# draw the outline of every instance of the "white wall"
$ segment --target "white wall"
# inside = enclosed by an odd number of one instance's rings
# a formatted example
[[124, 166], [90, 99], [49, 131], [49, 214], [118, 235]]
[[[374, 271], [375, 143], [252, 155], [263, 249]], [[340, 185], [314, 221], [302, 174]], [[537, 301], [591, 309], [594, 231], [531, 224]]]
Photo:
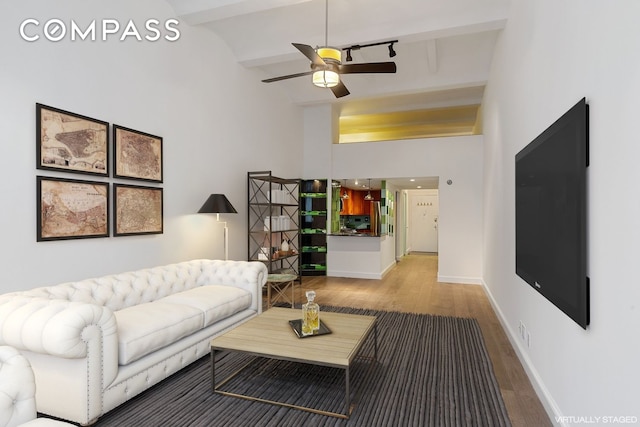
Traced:
[[[302, 143], [304, 147], [303, 156], [303, 179], [320, 179], [329, 177], [331, 169], [331, 148], [333, 139], [334, 127], [334, 114], [330, 104], [323, 104], [305, 107], [303, 111], [304, 123], [304, 137]], [[330, 193], [330, 184], [327, 191]]]
[[[239, 66], [226, 46], [211, 32], [182, 23], [178, 25], [181, 35], [177, 42], [118, 40], [118, 35], [102, 42], [99, 32], [97, 40], [51, 42], [43, 38], [30, 44], [19, 36], [19, 25], [27, 18], [39, 19], [42, 24], [52, 18], [87, 25], [93, 20], [116, 19], [125, 25], [131, 18], [144, 30], [144, 22], [151, 17], [162, 21], [175, 16], [164, 0], [89, 2], [81, 0], [36, 0], [28, 2], [0, 2], [0, 118], [3, 148], [0, 157], [0, 192], [3, 200], [0, 212], [0, 293], [200, 257], [219, 258], [223, 256], [222, 229], [213, 216], [195, 214], [210, 193], [225, 193], [238, 211], [238, 215], [226, 215], [230, 230], [230, 259], [246, 259], [246, 172], [252, 170], [273, 170], [275, 175], [301, 176], [302, 113], [275, 88], [260, 83], [260, 76]], [[36, 243], [36, 175], [123, 182], [75, 174], [37, 171], [35, 167], [35, 102], [42, 103], [164, 137], [164, 231], [162, 235], [74, 240]]]
[[[482, 275], [482, 219], [483, 191], [482, 187], [483, 173], [483, 136], [478, 136], [437, 138], [353, 144], [333, 144], [333, 164], [332, 175], [337, 179], [358, 177], [377, 178], [397, 178], [435, 176], [440, 177], [439, 200], [440, 206], [438, 276], [441, 281], [465, 283], [480, 283]], [[452, 181], [451, 185], [445, 184], [448, 179]]]
[[[632, 416], [640, 423], [638, 384], [640, 380], [640, 341], [636, 338], [640, 319], [640, 287], [637, 282], [640, 203], [637, 194], [640, 180], [638, 132], [638, 94], [640, 90], [640, 50], [636, 47], [640, 36], [640, 3], [634, 0], [607, 2], [592, 0], [539, 1], [513, 0], [508, 23], [499, 40], [484, 101], [484, 271], [484, 282], [514, 343], [550, 411], [565, 425], [576, 425], [579, 417]], [[585, 331], [515, 275], [514, 188], [514, 155], [584, 96], [590, 104], [590, 166], [588, 170], [588, 269], [591, 282], [591, 325]], [[517, 337], [518, 321], [523, 322], [531, 335], [531, 346], [527, 349]], [[605, 425], [604, 417], [596, 425]]]

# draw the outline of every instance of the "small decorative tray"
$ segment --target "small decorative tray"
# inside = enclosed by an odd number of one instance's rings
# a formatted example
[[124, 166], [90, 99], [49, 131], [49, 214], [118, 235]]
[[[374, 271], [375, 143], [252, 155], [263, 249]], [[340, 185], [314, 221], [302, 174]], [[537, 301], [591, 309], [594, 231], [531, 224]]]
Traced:
[[299, 338], [305, 338], [322, 335], [329, 334], [331, 333], [331, 330], [320, 320], [319, 330], [313, 334], [309, 335], [302, 335], [302, 319], [296, 319], [294, 320], [290, 320], [289, 323], [293, 330]]

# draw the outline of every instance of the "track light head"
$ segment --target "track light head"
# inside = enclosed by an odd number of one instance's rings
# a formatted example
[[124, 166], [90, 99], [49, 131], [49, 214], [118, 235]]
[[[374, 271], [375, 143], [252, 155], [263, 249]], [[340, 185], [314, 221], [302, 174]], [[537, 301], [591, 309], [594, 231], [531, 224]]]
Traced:
[[347, 49], [346, 50], [346, 62], [351, 62], [353, 59], [351, 55], [351, 49], [349, 48]]
[[394, 42], [391, 42], [388, 47], [389, 51], [389, 57], [392, 58], [396, 56], [397, 54], [393, 48]]

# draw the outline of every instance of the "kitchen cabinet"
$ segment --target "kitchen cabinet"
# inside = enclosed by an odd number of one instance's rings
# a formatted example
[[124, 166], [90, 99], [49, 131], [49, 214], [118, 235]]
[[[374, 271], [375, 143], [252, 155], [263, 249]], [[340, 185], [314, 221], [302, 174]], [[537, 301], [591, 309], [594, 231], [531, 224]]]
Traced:
[[[370, 215], [371, 211], [371, 205], [370, 201], [364, 199], [368, 192], [365, 190], [341, 189], [341, 194], [344, 194], [345, 190], [350, 197], [346, 199], [342, 199], [342, 208], [339, 215]], [[380, 201], [380, 190], [375, 190], [370, 192], [374, 201]]]

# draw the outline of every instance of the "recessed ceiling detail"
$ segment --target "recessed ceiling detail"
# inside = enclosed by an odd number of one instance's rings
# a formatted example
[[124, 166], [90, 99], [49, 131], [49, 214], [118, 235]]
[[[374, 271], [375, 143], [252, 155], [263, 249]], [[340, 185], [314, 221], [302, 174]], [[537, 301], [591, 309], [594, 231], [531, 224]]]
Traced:
[[472, 135], [481, 133], [477, 124], [479, 117], [479, 104], [440, 108], [372, 114], [346, 115], [339, 117], [339, 143], [349, 143], [383, 141], [409, 139]]

